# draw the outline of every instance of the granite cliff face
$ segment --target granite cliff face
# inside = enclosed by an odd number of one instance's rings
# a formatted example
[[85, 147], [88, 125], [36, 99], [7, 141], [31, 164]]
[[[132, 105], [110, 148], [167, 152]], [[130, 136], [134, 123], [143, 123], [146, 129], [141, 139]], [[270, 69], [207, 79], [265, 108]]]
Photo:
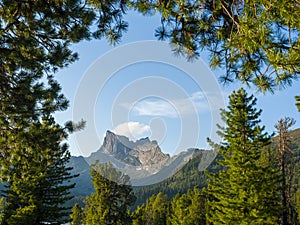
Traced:
[[117, 135], [110, 131], [107, 131], [102, 145], [99, 151], [103, 153], [108, 154], [114, 157], [119, 160], [124, 162], [130, 165], [140, 167], [144, 167], [151, 166], [157, 164], [161, 164], [166, 161], [171, 157], [167, 154], [164, 154], [161, 150], [156, 141], [150, 141], [148, 137], [140, 139], [136, 141], [130, 141], [127, 137], [123, 136]]

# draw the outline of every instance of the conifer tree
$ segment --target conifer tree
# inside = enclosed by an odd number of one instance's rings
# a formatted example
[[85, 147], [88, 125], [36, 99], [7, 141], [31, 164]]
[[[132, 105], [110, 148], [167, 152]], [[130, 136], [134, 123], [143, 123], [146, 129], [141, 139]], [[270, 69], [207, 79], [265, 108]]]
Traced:
[[[74, 185], [68, 182], [72, 177], [69, 172], [71, 168], [66, 168], [66, 163], [70, 157], [66, 144], [61, 144], [67, 137], [68, 130], [72, 131], [74, 127], [71, 123], [67, 123], [65, 127], [58, 125], [52, 116], [55, 112], [65, 110], [69, 103], [60, 92], [61, 88], [53, 77], [57, 70], [68, 65], [78, 59], [77, 54], [71, 51], [70, 44], [78, 42], [85, 39], [106, 37], [111, 43], [116, 43], [128, 26], [122, 17], [126, 9], [124, 2], [116, 1], [56, 1], [39, 1], [1, 1], [0, 8], [0, 121], [1, 130], [0, 135], [1, 163], [0, 180], [6, 184], [3, 224], [60, 224], [64, 222], [66, 213], [63, 205], [69, 198], [69, 191]], [[97, 27], [92, 32], [91, 26]]]
[[194, 189], [189, 191], [188, 194], [191, 200], [191, 204], [189, 207], [189, 213], [190, 217], [187, 224], [194, 225], [202, 224], [206, 224], [206, 196], [204, 192], [198, 188], [196, 187], [194, 187]]
[[174, 225], [191, 225], [206, 224], [205, 213], [206, 213], [205, 198], [204, 194], [196, 187], [192, 190], [189, 190], [188, 193], [182, 195], [178, 194], [172, 199], [171, 204], [170, 214], [168, 218], [168, 220], [169, 224]]
[[166, 225], [167, 223], [167, 219], [169, 212], [169, 204], [167, 196], [161, 192], [156, 195], [152, 195], [151, 197], [147, 199], [146, 203], [138, 207], [137, 210], [132, 213], [133, 223], [131, 224], [136, 225], [144, 224], [151, 225]]
[[73, 208], [70, 217], [71, 220], [70, 225], [81, 225], [83, 220], [83, 211], [79, 204], [77, 203], [76, 203]]
[[92, 182], [94, 186], [95, 192], [90, 195], [86, 200], [85, 203], [83, 224], [92, 225], [100, 225], [111, 224], [122, 225], [131, 224], [131, 220], [130, 215], [128, 211], [128, 207], [132, 205], [135, 201], [135, 197], [133, 193], [131, 188], [129, 176], [123, 174], [119, 171], [115, 169], [111, 163], [103, 164], [102, 165], [97, 161], [91, 165], [91, 170]]
[[255, 108], [256, 100], [253, 96], [248, 96], [244, 89], [240, 89], [236, 92], [234, 91], [229, 97], [229, 104], [227, 110], [223, 109], [221, 111], [222, 120], [226, 123], [225, 127], [219, 126], [219, 135], [223, 138], [224, 142], [219, 145], [219, 152], [221, 159], [217, 161], [224, 169], [214, 174], [210, 172], [209, 177], [207, 192], [209, 194], [207, 220], [209, 224], [280, 224], [280, 199], [278, 171], [275, 170], [272, 164], [261, 161], [263, 150], [270, 142], [270, 136], [264, 132], [264, 127], [260, 126], [260, 121], [259, 117], [262, 111]]
[[291, 148], [292, 143], [291, 138], [288, 132], [290, 128], [294, 125], [296, 121], [290, 117], [286, 117], [279, 120], [275, 127], [278, 133], [278, 137], [276, 138], [277, 146], [276, 146], [278, 161], [278, 166], [280, 170], [281, 178], [281, 198], [283, 210], [282, 211], [282, 225], [298, 224], [298, 215], [297, 215], [295, 195], [297, 190], [296, 189], [297, 183], [295, 184], [296, 165], [298, 156]]
[[277, 0], [273, 1], [265, 0], [256, 1], [234, 0], [201, 0], [197, 1], [179, 0], [171, 0], [167, 1], [155, 0], [151, 1], [135, 0], [134, 4], [137, 9], [144, 14], [152, 15], [156, 12], [160, 12], [162, 25], [156, 29], [156, 36], [161, 40], [169, 40], [173, 44], [175, 53], [186, 55], [189, 58], [198, 57], [203, 49], [207, 50], [211, 53], [209, 56], [212, 67], [221, 67], [224, 71], [224, 75], [221, 77], [224, 82], [230, 82], [239, 80], [250, 85], [253, 84], [261, 91], [273, 91], [278, 87], [284, 87], [291, 85], [292, 81], [296, 79], [300, 72], [299, 60], [300, 28], [298, 21], [300, 10], [300, 5], [299, 1], [283, 1]]
[[62, 140], [67, 137], [67, 127], [64, 128], [56, 124], [52, 116], [49, 115], [42, 118], [40, 122], [31, 123], [27, 130], [9, 136], [7, 145], [12, 147], [8, 153], [2, 153], [1, 162], [1, 173], [5, 186], [4, 195], [6, 199], [4, 210], [4, 216], [2, 224], [32, 224], [36, 225], [43, 224], [61, 224], [67, 222], [68, 209], [64, 205], [67, 201], [71, 199], [70, 190], [75, 184], [69, 181], [75, 176], [70, 173], [71, 168], [65, 167], [70, 158], [70, 154], [66, 144], [61, 144]]
[[172, 200], [171, 202], [171, 206], [170, 215], [168, 219], [169, 223], [173, 225], [177, 224], [180, 225], [186, 224], [187, 221], [186, 221], [190, 215], [189, 214], [189, 207], [191, 204], [191, 200], [188, 196], [187, 194], [182, 194], [182, 195], [178, 193]]

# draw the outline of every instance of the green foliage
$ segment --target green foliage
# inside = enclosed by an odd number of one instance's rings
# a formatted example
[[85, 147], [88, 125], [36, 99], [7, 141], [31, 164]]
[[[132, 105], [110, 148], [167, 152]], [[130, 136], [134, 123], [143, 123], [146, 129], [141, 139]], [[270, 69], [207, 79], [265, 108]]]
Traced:
[[83, 220], [83, 210], [80, 206], [80, 205], [76, 203], [73, 208], [70, 217], [71, 220], [70, 225], [81, 225]]
[[[300, 214], [300, 190], [299, 188], [296, 194], [296, 206], [297, 212], [299, 216]], [[300, 217], [298, 216], [298, 221], [300, 224]]]
[[66, 167], [66, 163], [69, 161], [70, 157], [66, 144], [61, 144], [61, 141], [67, 134], [63, 128], [54, 122], [53, 116], [43, 117], [42, 122], [34, 122], [25, 130], [21, 130], [19, 133], [7, 132], [8, 136], [6, 140], [6, 145], [12, 147], [6, 152], [2, 152], [1, 163], [1, 175], [2, 181], [6, 183], [4, 194], [6, 198], [6, 203], [4, 209], [4, 220], [3, 224], [42, 224], [46, 223], [51, 224], [64, 223], [68, 214], [67, 209], [63, 205], [71, 198], [68, 191], [76, 185], [68, 182], [75, 176], [70, 174], [71, 168]]
[[[127, 29], [127, 24], [122, 18], [126, 8], [125, 2], [117, 0], [109, 1], [85, 0], [87, 1], [69, 0], [64, 1], [56, 0], [51, 2], [37, 1], [2, 1], [0, 8], [0, 29], [1, 43], [0, 47], [1, 69], [1, 76], [7, 76], [7, 74], [23, 76], [31, 75], [36, 77], [41, 76], [43, 72], [51, 72], [72, 62], [77, 58], [77, 55], [72, 53], [69, 47], [70, 43], [75, 43], [85, 39], [106, 37], [112, 44], [120, 39], [122, 32]], [[0, 79], [4, 82], [9, 82], [5, 79]], [[92, 26], [97, 28], [92, 30]]]
[[206, 224], [206, 217], [205, 219], [206, 211], [206, 207], [205, 196], [199, 189], [195, 187], [193, 190], [189, 190], [188, 193], [182, 195], [178, 194], [173, 198], [171, 202], [171, 206], [170, 215], [168, 219], [170, 225], [191, 225]]
[[283, 209], [282, 212], [282, 224], [286, 225], [289, 224], [297, 224], [298, 218], [296, 207], [296, 203], [295, 196], [297, 190], [298, 189], [294, 187], [297, 186], [297, 173], [299, 169], [297, 165], [297, 161], [299, 161], [299, 154], [291, 149], [292, 143], [291, 137], [289, 131], [290, 128], [294, 125], [296, 121], [294, 119], [287, 117], [279, 120], [275, 127], [278, 133], [278, 137], [276, 139], [276, 154], [278, 160], [277, 165], [280, 170], [281, 180], [281, 200]]
[[[70, 49], [70, 44], [93, 38], [107, 38], [111, 44], [117, 43], [128, 26], [122, 16], [126, 11], [126, 5], [135, 7], [144, 14], [152, 14], [158, 10], [162, 16], [162, 27], [157, 30], [158, 39], [169, 38], [177, 47], [178, 53], [187, 53], [190, 58], [197, 55], [199, 49], [205, 48], [211, 51], [211, 65], [225, 68], [224, 81], [239, 80], [248, 84], [253, 83], [262, 91], [272, 90], [276, 84], [282, 87], [289, 85], [299, 72], [299, 29], [298, 16], [300, 11], [299, 2], [275, 0], [271, 2], [266, 0], [257, 2], [241, 1], [199, 1], [195, 2], [178, 0], [168, 1], [124, 1], [118, 0], [108, 1], [92, 0], [80, 1], [76, 0], [34, 1], [9, 1], [1, 1], [0, 8], [0, 134], [1, 164], [0, 179], [6, 184], [5, 201], [3, 208], [3, 224], [55, 224], [65, 222], [66, 208], [62, 206], [70, 198], [68, 194], [73, 184], [66, 183], [73, 177], [69, 172], [71, 168], [65, 168], [70, 156], [66, 144], [61, 144], [76, 127], [73, 123], [68, 123], [63, 127], [57, 124], [53, 118], [52, 114], [67, 108], [68, 102], [61, 93], [60, 85], [53, 79], [53, 75], [58, 69], [67, 66], [78, 58]], [[106, 224], [107, 218], [113, 218], [114, 224], [121, 223], [114, 213], [118, 205], [122, 218], [128, 218], [125, 212], [132, 199], [131, 189], [123, 184], [124, 192], [116, 192], [113, 200], [108, 201], [104, 194], [96, 195], [98, 191], [108, 194], [107, 189], [118, 190], [118, 182], [106, 180], [93, 171], [94, 185], [100, 181], [105, 184], [90, 197], [85, 210], [92, 209], [94, 202], [104, 203], [95, 206], [99, 212], [99, 221]], [[263, 146], [263, 139], [255, 142], [258, 138], [251, 141], [259, 147], [250, 146], [249, 164], [241, 159], [253, 173], [247, 174], [248, 177], [262, 175], [264, 170], [272, 174], [268, 167], [264, 167], [251, 161], [259, 156], [257, 148]], [[167, 187], [173, 187], [173, 194], [179, 190], [171, 180]], [[199, 180], [206, 176], [202, 174], [193, 176], [192, 181]], [[230, 149], [231, 138], [227, 136], [226, 148]], [[224, 156], [225, 167], [234, 168], [235, 164], [226, 164], [227, 160]], [[190, 183], [190, 178], [179, 178], [186, 183]], [[231, 157], [239, 158], [245, 155], [235, 154]], [[108, 170], [113, 174], [118, 177], [119, 173]], [[108, 204], [112, 202], [112, 208], [105, 208]], [[268, 177], [267, 188], [272, 179]], [[187, 189], [184, 184], [179, 189]], [[244, 171], [236, 170], [237, 174]], [[254, 168], [259, 170], [254, 174]], [[91, 213], [91, 218], [96, 215]], [[256, 132], [262, 132], [259, 128]]]
[[6, 198], [2, 197], [1, 199], [0, 197], [0, 224], [4, 223], [3, 222], [4, 217], [4, 213], [6, 202]]
[[121, 225], [131, 224], [131, 220], [130, 215], [128, 212], [128, 207], [134, 203], [135, 199], [130, 183], [129, 177], [116, 170], [111, 163], [104, 164], [100, 165], [97, 161], [91, 166], [91, 170], [92, 182], [95, 189], [95, 193], [93, 193], [85, 200], [84, 217], [83, 224], [94, 225], [112, 224]]
[[[189, 189], [193, 189], [196, 186], [202, 188], [206, 186], [207, 175], [203, 171], [199, 171], [199, 165], [203, 156], [204, 158], [206, 154], [210, 154], [209, 151], [204, 150], [200, 150], [199, 154], [193, 158], [176, 173], [162, 182], [149, 186], [135, 187], [134, 191], [137, 198], [136, 204], [135, 206], [145, 203], [147, 198], [160, 192], [167, 194], [168, 198], [171, 199], [178, 193], [187, 193]], [[214, 160], [207, 169], [210, 171], [220, 170], [221, 168], [218, 164], [217, 166]]]
[[270, 136], [263, 132], [264, 128], [259, 125], [260, 122], [259, 117], [262, 111], [255, 108], [256, 100], [253, 96], [248, 96], [244, 89], [240, 89], [229, 96], [229, 103], [228, 110], [221, 110], [222, 119], [225, 123], [227, 127], [219, 127], [219, 135], [223, 138], [224, 142], [219, 146], [219, 153], [222, 158], [218, 162], [224, 169], [216, 173], [210, 173], [209, 178], [207, 192], [209, 194], [207, 219], [209, 223], [214, 224], [280, 224], [279, 216], [281, 212], [280, 207], [279, 179], [278, 170], [274, 169], [273, 161], [268, 162], [263, 156], [264, 152], [263, 150], [270, 142]]
[[167, 196], [160, 191], [157, 195], [153, 195], [147, 199], [146, 203], [138, 207], [132, 214], [133, 221], [133, 225], [147, 224], [150, 225], [192, 225], [205, 224], [205, 211], [206, 207], [205, 196], [197, 187], [192, 190], [188, 189], [190, 190], [185, 194], [177, 194], [169, 203]]
[[[125, 12], [125, 2], [119, 1], [98, 1], [86, 0], [88, 1], [69, 0], [63, 1], [58, 0], [49, 2], [41, 1], [2, 1], [0, 5], [0, 97], [0, 126], [3, 127], [2, 132], [6, 135], [7, 130], [19, 127], [15, 132], [19, 132], [21, 123], [23, 127], [36, 120], [43, 115], [66, 109], [69, 103], [60, 92], [60, 85], [53, 79], [53, 75], [59, 68], [66, 67], [77, 59], [77, 54], [72, 52], [70, 48], [70, 44], [86, 39], [106, 37], [111, 42], [118, 41], [122, 32], [126, 30], [127, 25], [122, 18], [122, 12]], [[91, 27], [99, 23], [98, 28], [93, 31]]]
[[234, 0], [227, 1], [217, 0], [209, 0], [191, 1], [185, 0], [153, 1], [133, 0], [132, 3], [138, 11], [144, 14], [153, 14], [158, 11], [161, 16], [162, 25], [156, 31], [156, 36], [161, 40], [169, 39], [171, 43], [175, 45], [174, 53], [183, 54], [190, 58], [197, 57], [202, 49], [207, 50], [211, 53], [210, 58], [212, 67], [220, 67], [225, 69], [225, 73], [221, 80], [225, 82], [237, 80], [247, 84], [254, 84], [261, 91], [273, 91], [276, 86], [283, 87], [290, 85], [300, 72], [299, 62], [300, 40], [299, 38], [300, 26], [298, 22], [298, 17], [300, 13], [300, 3], [297, 1], [288, 1], [276, 0], [271, 2], [268, 0], [254, 1]]
[[[4, 224], [60, 224], [65, 222], [66, 210], [62, 205], [69, 199], [69, 190], [75, 185], [68, 183], [72, 177], [69, 172], [71, 168], [65, 166], [70, 157], [66, 144], [60, 144], [66, 139], [69, 132], [82, 128], [83, 122], [77, 126], [69, 121], [64, 128], [57, 124], [51, 114], [67, 108], [68, 102], [60, 92], [60, 85], [53, 79], [53, 75], [58, 69], [68, 65], [77, 59], [77, 54], [70, 51], [70, 44], [86, 39], [105, 37], [111, 42], [117, 42], [128, 25], [122, 20], [122, 15], [125, 11], [124, 2], [118, 1], [90, 1], [57, 0], [53, 1], [1, 1], [0, 8], [0, 124], [1, 171], [0, 178], [6, 185], [5, 197], [6, 203], [4, 210]], [[98, 22], [98, 28], [92, 30]]]
[[167, 219], [169, 208], [169, 204], [167, 195], [166, 195], [161, 192], [156, 195], [151, 196], [149, 199], [147, 199], [146, 203], [138, 207], [137, 210], [132, 213], [133, 223], [131, 224], [136, 225], [144, 224], [153, 225], [166, 225], [167, 223]]
[[57, 124], [52, 116], [55, 112], [65, 110], [68, 106], [68, 102], [62, 94], [60, 85], [53, 79], [53, 75], [59, 68], [66, 67], [77, 59], [77, 54], [71, 51], [70, 44], [78, 42], [85, 39], [106, 37], [111, 43], [117, 42], [128, 26], [122, 19], [125, 8], [125, 2], [119, 1], [80, 1], [76, 0], [34, 1], [12, 1], [1, 1], [0, 8], [0, 121], [1, 129], [0, 133], [1, 165], [0, 180], [6, 184], [4, 215], [4, 224], [60, 224], [66, 222], [66, 208], [62, 206], [69, 198], [69, 190], [75, 185], [68, 183], [72, 177], [69, 172], [72, 169], [65, 166], [70, 157], [66, 144], [60, 144], [67, 138], [68, 133], [82, 128], [83, 121], [77, 126], [70, 122], [63, 127]]

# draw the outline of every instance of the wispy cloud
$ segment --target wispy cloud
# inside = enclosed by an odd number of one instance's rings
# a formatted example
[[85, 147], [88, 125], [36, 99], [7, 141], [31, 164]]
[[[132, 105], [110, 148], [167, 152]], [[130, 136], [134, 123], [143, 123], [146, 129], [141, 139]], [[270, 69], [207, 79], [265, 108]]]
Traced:
[[133, 108], [133, 112], [137, 114], [137, 115], [150, 116], [161, 116], [170, 117], [174, 118], [178, 116], [178, 114], [174, 106], [169, 102], [161, 100], [145, 100], [138, 102]]
[[130, 122], [123, 123], [116, 126], [113, 130], [114, 133], [119, 135], [123, 135], [132, 139], [138, 139], [146, 135], [148, 135], [151, 130], [149, 125], [146, 125], [138, 122], [134, 122], [130, 121]]
[[221, 94], [223, 95], [221, 95], [214, 93], [194, 92], [190, 98], [191, 100], [194, 104], [198, 111], [199, 113], [204, 112], [211, 111], [209, 112], [215, 111], [219, 111], [219, 109], [224, 107], [225, 101], [224, 103], [225, 100], [223, 96], [228, 96], [224, 93]]
[[176, 118], [188, 115], [208, 112], [214, 110], [218, 110], [222, 105], [223, 98], [222, 100], [216, 95], [212, 93], [211, 94], [198, 91], [194, 93], [190, 96], [185, 98], [173, 99], [163, 100], [165, 99], [145, 99], [134, 104], [130, 103], [124, 104], [124, 106], [131, 109], [134, 114], [141, 116], [161, 116], [165, 117]]

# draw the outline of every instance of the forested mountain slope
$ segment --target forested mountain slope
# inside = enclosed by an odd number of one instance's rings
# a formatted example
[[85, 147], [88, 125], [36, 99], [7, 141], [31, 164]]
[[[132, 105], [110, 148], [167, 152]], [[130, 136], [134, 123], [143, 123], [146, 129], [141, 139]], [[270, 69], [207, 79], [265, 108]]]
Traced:
[[[199, 164], [203, 156], [211, 151], [203, 151], [196, 157], [192, 159], [180, 170], [174, 175], [159, 183], [149, 186], [135, 187], [135, 192], [137, 199], [135, 206], [145, 203], [146, 199], [155, 194], [162, 192], [168, 195], [170, 199], [178, 193], [186, 193], [190, 189], [196, 186], [202, 188], [206, 186], [206, 181], [207, 177], [203, 171], [199, 170]], [[290, 131], [291, 143], [291, 148], [295, 154], [300, 155], [299, 151], [300, 147], [300, 128]], [[222, 169], [219, 165], [217, 165], [215, 159], [207, 168], [208, 171], [214, 171]], [[275, 136], [272, 141], [273, 149], [276, 145], [277, 137]]]

